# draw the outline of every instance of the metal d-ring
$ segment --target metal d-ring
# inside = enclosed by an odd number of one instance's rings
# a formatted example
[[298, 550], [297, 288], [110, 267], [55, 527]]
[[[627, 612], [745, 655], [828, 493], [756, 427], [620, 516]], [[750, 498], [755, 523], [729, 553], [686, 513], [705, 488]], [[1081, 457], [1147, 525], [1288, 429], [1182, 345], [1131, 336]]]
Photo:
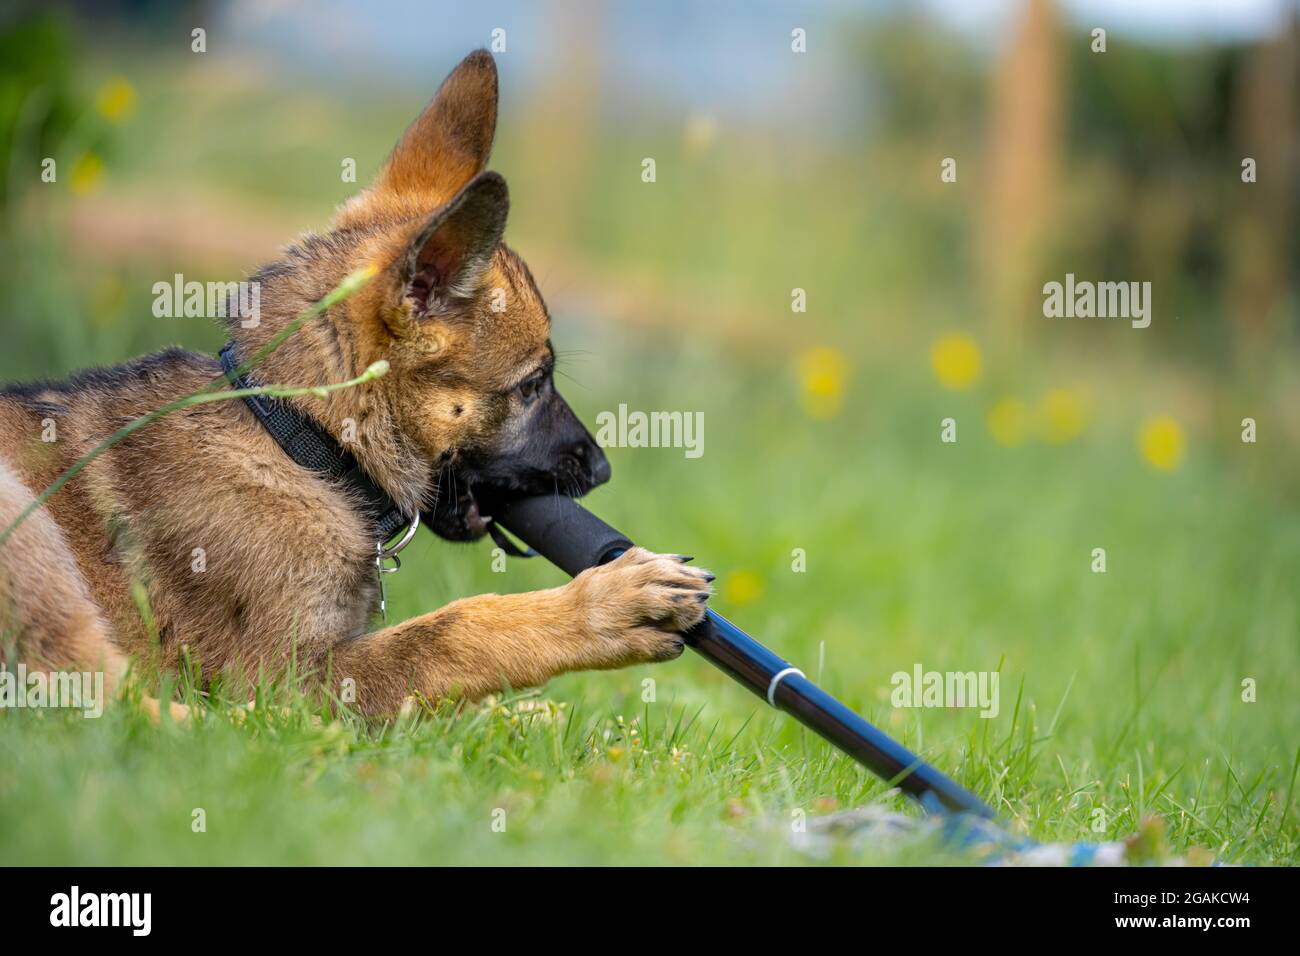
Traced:
[[377, 555], [380, 560], [392, 559], [396, 566], [392, 568], [379, 568], [384, 573], [391, 573], [400, 569], [400, 561], [396, 555], [407, 546], [413, 538], [420, 525], [420, 517], [417, 511], [412, 521], [401, 538], [392, 546], [385, 548], [381, 544], [377, 545]]

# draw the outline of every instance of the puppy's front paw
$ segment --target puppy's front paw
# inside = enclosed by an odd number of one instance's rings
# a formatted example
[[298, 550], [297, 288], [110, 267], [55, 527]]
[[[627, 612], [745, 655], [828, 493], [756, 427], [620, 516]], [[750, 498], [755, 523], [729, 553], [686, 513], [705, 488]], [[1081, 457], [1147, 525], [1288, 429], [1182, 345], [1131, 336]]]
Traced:
[[612, 562], [583, 572], [572, 582], [597, 642], [608, 656], [606, 666], [616, 667], [634, 663], [668, 660], [680, 656], [685, 646], [682, 634], [703, 619], [714, 576], [704, 569], [688, 566], [680, 556], [656, 554], [641, 548], [633, 548]]

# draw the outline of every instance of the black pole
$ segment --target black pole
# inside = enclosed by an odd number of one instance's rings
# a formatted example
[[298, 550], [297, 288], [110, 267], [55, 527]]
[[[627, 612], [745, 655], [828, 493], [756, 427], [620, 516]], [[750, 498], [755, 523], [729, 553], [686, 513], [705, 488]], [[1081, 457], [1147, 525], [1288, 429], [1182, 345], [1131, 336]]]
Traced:
[[[897, 786], [931, 810], [935, 801], [948, 810], [991, 818], [995, 815], [982, 801], [896, 742], [807, 679], [801, 672], [717, 613], [709, 609], [706, 619], [685, 635], [688, 645], [752, 692], [792, 716], [889, 783]], [[633, 546], [630, 540], [567, 497], [543, 496], [491, 503], [494, 520], [571, 576], [611, 559]]]

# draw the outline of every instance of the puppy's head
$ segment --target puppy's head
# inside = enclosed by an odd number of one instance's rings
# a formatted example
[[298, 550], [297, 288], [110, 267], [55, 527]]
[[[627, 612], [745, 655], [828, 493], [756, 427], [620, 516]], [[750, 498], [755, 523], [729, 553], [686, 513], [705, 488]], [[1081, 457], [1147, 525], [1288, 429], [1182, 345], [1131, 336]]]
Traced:
[[497, 105], [497, 73], [491, 55], [481, 50], [467, 57], [445, 80], [435, 97], [405, 133], [373, 185], [340, 208], [333, 237], [349, 237], [353, 261], [371, 262], [381, 271], [347, 306], [361, 362], [384, 357], [391, 371], [375, 384], [396, 428], [433, 467], [439, 487], [435, 531], [462, 541], [482, 536], [486, 528], [478, 509], [478, 493], [560, 493], [580, 495], [609, 479], [610, 467], [602, 451], [555, 388], [549, 314], [527, 267], [502, 241], [508, 210], [508, 187], [498, 174], [485, 171], [494, 134]]

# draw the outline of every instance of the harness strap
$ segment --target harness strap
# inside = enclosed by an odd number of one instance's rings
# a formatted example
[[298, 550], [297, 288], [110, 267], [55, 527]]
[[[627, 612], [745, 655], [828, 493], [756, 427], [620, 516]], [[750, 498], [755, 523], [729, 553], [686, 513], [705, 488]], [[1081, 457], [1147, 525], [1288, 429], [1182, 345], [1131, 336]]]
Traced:
[[[411, 522], [384, 491], [372, 481], [352, 455], [318, 425], [287, 402], [264, 395], [244, 396], [244, 402], [289, 457], [301, 466], [345, 485], [355, 491], [372, 523], [376, 540], [384, 543]], [[233, 389], [243, 389], [259, 387], [248, 375], [235, 376], [239, 364], [235, 351], [235, 342], [225, 343], [219, 352], [220, 362]]]

